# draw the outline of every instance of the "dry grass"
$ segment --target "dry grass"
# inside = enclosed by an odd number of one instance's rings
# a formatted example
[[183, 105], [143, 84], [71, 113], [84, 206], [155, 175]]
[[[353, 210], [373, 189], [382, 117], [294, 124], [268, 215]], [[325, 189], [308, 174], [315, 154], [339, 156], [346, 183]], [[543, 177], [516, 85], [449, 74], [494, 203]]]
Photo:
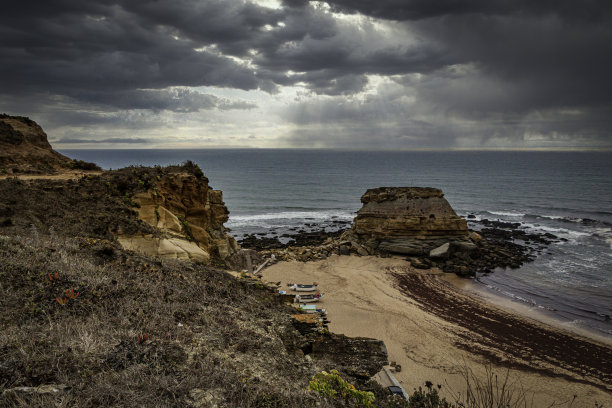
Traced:
[[[484, 375], [477, 375], [466, 365], [459, 369], [465, 382], [465, 388], [463, 392], [454, 393], [452, 398], [458, 408], [531, 408], [535, 407], [534, 400], [537, 390], [532, 390], [524, 386], [518, 375], [511, 375], [509, 368], [501, 372], [496, 372], [489, 363], [484, 366]], [[574, 398], [568, 401], [550, 402], [545, 408], [571, 408], [577, 397], [575, 395]]]
[[[43, 234], [31, 228], [21, 236], [0, 236], [0, 375], [0, 406], [13, 407], [199, 406], [240, 407], [315, 407], [346, 406], [346, 401], [328, 401], [306, 391], [309, 381], [316, 372], [334, 367], [325, 361], [308, 362], [299, 350], [300, 336], [291, 324], [287, 307], [276, 302], [270, 290], [236, 279], [223, 271], [199, 264], [150, 258], [125, 252], [111, 241]], [[80, 294], [62, 305], [55, 300], [63, 296], [69, 287]], [[386, 393], [371, 383], [369, 388], [376, 391], [380, 406], [386, 406]], [[139, 341], [137, 336], [147, 333], [147, 341]], [[58, 392], [44, 392], [54, 386]]]
[[[3, 237], [0, 241], [0, 256], [3, 261], [0, 273], [0, 370], [1, 406], [121, 406], [125, 405], [176, 406], [196, 405], [203, 400], [217, 401], [221, 406], [253, 406], [259, 400], [277, 401], [275, 406], [297, 402], [305, 406], [313, 405], [314, 399], [305, 393], [309, 376], [301, 367], [303, 360], [285, 345], [283, 335], [292, 328], [283, 307], [272, 303], [270, 292], [244, 284], [221, 271], [194, 264], [156, 260], [125, 253], [109, 241], [71, 240], [32, 234], [26, 237]], [[39, 387], [43, 384], [66, 388], [54, 395], [11, 391], [19, 387]], [[72, 286], [79, 296], [60, 306], [56, 299]], [[138, 333], [148, 333], [148, 341], [138, 342]]]

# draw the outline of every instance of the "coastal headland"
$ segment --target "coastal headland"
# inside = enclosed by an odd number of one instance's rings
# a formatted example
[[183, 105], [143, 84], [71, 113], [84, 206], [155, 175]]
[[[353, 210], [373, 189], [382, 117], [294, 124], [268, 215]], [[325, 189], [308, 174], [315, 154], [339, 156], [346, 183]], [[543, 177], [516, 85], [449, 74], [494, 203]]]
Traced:
[[[0, 325], [0, 406], [153, 406], [284, 407], [293, 406], [332, 407], [356, 406], [353, 395], [375, 399], [377, 407], [408, 406], [374, 381], [376, 373], [389, 364], [408, 394], [428, 382], [443, 386], [439, 392], [455, 403], [465, 398], [466, 380], [498, 378], [518, 395], [526, 396], [526, 406], [600, 407], [612, 405], [612, 349], [609, 344], [556, 328], [488, 303], [475, 294], [448, 283], [448, 276], [470, 276], [499, 267], [519, 267], [557, 237], [525, 233], [482, 220], [477, 231], [453, 211], [439, 188], [381, 188], [365, 191], [363, 205], [352, 227], [332, 233], [296, 234], [292, 245], [248, 237], [240, 247], [224, 226], [229, 214], [220, 190], [214, 190], [200, 168], [194, 163], [165, 167], [133, 167], [103, 172], [94, 164], [71, 160], [52, 151], [41, 128], [28, 118], [0, 116], [1, 169], [0, 190]], [[319, 304], [327, 310], [327, 328], [301, 324], [298, 312], [277, 292], [290, 282], [309, 283], [315, 281], [325, 296]], [[313, 391], [313, 377], [334, 370], [358, 389], [341, 397]]]

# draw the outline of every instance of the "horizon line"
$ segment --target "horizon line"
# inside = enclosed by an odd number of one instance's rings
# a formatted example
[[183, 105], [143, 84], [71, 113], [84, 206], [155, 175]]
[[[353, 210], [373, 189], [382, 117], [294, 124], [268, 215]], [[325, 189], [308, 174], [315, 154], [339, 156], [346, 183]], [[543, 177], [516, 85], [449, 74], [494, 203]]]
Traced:
[[390, 152], [493, 152], [497, 151], [520, 152], [612, 152], [612, 147], [517, 147], [508, 147], [490, 148], [484, 147], [470, 148], [466, 147], [462, 148], [382, 148], [375, 149], [367, 148], [318, 147], [228, 147], [214, 146], [212, 147], [173, 147], [169, 148], [155, 147], [90, 147], [68, 148], [54, 147], [55, 150], [138, 150], [245, 150], [280, 150], [329, 151], [346, 151], [365, 152], [369, 151]]

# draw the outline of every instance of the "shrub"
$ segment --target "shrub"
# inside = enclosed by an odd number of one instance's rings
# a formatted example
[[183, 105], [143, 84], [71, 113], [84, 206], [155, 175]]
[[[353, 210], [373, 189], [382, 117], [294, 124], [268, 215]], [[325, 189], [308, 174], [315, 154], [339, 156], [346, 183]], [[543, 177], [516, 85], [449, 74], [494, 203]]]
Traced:
[[465, 395], [456, 395], [455, 399], [460, 406], [480, 408], [530, 407], [534, 405], [529, 400], [529, 395], [517, 378], [511, 379], [510, 374], [510, 370], [506, 370], [504, 374], [500, 375], [493, 371], [491, 365], [485, 365], [485, 377], [476, 376], [468, 366], [462, 368], [462, 375], [466, 384], [466, 390]]
[[183, 163], [182, 167], [189, 173], [193, 174], [197, 179], [201, 178], [205, 175], [199, 166], [199, 165], [190, 160], [188, 160]]
[[372, 407], [375, 399], [374, 394], [368, 391], [362, 391], [358, 390], [351, 384], [341, 378], [337, 370], [331, 370], [330, 374], [324, 371], [315, 375], [309, 385], [308, 390], [316, 392], [325, 397], [347, 400], [352, 400], [357, 407]]
[[100, 171], [101, 169], [97, 164], [89, 162], [86, 162], [82, 160], [73, 159], [69, 164], [69, 168], [77, 170]]

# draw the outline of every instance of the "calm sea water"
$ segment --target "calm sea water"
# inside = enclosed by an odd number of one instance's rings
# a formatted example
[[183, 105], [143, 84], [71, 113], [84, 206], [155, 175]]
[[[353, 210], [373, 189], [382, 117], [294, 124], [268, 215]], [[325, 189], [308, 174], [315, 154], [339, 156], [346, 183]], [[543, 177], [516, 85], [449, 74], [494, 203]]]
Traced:
[[135, 165], [159, 165], [176, 164], [190, 159], [200, 165], [214, 188], [223, 190], [225, 202], [231, 213], [227, 225], [238, 239], [246, 233], [282, 233], [305, 225], [334, 227], [334, 221], [351, 220], [361, 206], [360, 198], [366, 189], [382, 186], [428, 186], [441, 188], [459, 215], [473, 214], [478, 217], [518, 222], [527, 230], [550, 232], [568, 241], [552, 244], [536, 261], [516, 270], [500, 270], [478, 280], [483, 288], [548, 313], [570, 325], [576, 325], [612, 338], [612, 172], [612, 153], [576, 152], [381, 152], [310, 150], [248, 150], [65, 150], [61, 152], [71, 157], [95, 162], [107, 169]]

